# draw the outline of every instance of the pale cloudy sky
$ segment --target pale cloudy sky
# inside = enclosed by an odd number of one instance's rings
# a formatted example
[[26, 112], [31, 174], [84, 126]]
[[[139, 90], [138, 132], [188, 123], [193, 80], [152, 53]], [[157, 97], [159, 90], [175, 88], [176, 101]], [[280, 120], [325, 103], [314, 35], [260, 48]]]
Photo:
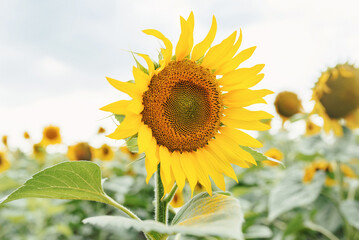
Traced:
[[[81, 140], [93, 139], [98, 126], [104, 126], [110, 131], [116, 127], [110, 118], [103, 119], [109, 115], [98, 110], [102, 106], [125, 97], [107, 83], [104, 76], [108, 76], [125, 81], [131, 79], [131, 68], [134, 62], [129, 50], [150, 54], [155, 60], [160, 42], [140, 32], [147, 28], [159, 29], [176, 44], [180, 31], [179, 16], [187, 17], [192, 10], [195, 15], [195, 40], [199, 41], [204, 37], [210, 26], [212, 15], [216, 15], [218, 26], [217, 43], [232, 32], [241, 28], [243, 32], [243, 43], [241, 49], [257, 45], [256, 53], [244, 66], [249, 66], [259, 63], [266, 63], [264, 71], [266, 76], [258, 88], [268, 88], [275, 91], [289, 90], [297, 92], [306, 103], [310, 97], [310, 90], [322, 70], [339, 62], [349, 61], [359, 65], [359, 1], [303, 0], [299, 1], [277, 0], [212, 0], [180, 1], [168, 0], [96, 1], [92, 0], [74, 1], [70, 0], [46, 1], [36, 1], [0, 0], [0, 135], [8, 134], [11, 145], [21, 145], [23, 131], [28, 130], [35, 140], [40, 140], [41, 129], [48, 124], [60, 125], [65, 140], [69, 143]], [[273, 104], [273, 97], [268, 97], [268, 103]], [[267, 106], [268, 111], [274, 112], [273, 106]]]

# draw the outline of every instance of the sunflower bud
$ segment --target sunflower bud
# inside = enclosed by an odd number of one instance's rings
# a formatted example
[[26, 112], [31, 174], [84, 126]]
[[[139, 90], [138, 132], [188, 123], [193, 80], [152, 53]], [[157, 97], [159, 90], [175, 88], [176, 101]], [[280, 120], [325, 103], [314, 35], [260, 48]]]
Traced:
[[277, 113], [283, 118], [281, 119], [287, 119], [300, 112], [302, 108], [301, 102], [298, 98], [297, 94], [287, 91], [283, 91], [285, 92], [280, 92], [277, 96], [274, 104], [276, 108]]

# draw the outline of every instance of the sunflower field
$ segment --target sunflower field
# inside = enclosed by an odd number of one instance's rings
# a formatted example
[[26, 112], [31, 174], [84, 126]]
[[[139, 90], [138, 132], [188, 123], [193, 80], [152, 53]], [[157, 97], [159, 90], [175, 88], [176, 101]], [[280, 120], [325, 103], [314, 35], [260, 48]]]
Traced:
[[[0, 162], [0, 240], [110, 239], [133, 240], [249, 239], [304, 240], [308, 239], [359, 240], [359, 67], [349, 61], [338, 61], [324, 70], [318, 69], [307, 99], [297, 90], [262, 87], [267, 67], [262, 62], [246, 65], [260, 49], [242, 46], [248, 36], [243, 29], [233, 29], [225, 36], [220, 31], [220, 18], [214, 16], [206, 26], [196, 25], [197, 13], [190, 10], [179, 17], [180, 28], [177, 39], [153, 28], [142, 30], [144, 39], [157, 39], [157, 56], [143, 51], [131, 50], [128, 59], [133, 66], [128, 71], [130, 79], [107, 78], [100, 83], [111, 86], [118, 99], [102, 96], [106, 104], [95, 111], [102, 111], [106, 117], [85, 130], [93, 136], [87, 140], [71, 141], [56, 118], [42, 126], [42, 132], [25, 129], [20, 137], [1, 131]], [[194, 37], [198, 27], [207, 29], [202, 38]], [[106, 126], [98, 125], [107, 119], [112, 123]], [[14, 137], [22, 141], [10, 141]], [[265, 37], [258, 42], [266, 43]], [[123, 38], [132, 38], [124, 33]]]

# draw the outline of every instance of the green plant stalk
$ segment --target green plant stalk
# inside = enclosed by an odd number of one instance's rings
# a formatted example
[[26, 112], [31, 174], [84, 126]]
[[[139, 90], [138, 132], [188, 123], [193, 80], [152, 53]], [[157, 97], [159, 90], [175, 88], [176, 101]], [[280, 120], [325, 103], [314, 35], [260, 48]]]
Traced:
[[336, 161], [336, 176], [335, 176], [338, 182], [338, 193], [339, 195], [338, 200], [339, 206], [338, 204], [338, 209], [343, 220], [344, 226], [344, 233], [345, 239], [351, 239], [351, 237], [350, 237], [352, 233], [351, 227], [341, 212], [340, 207], [339, 207], [341, 202], [345, 199], [343, 187], [344, 185], [344, 178], [340, 168], [340, 161]]
[[108, 201], [106, 203], [113, 206], [118, 209], [122, 211], [127, 214], [127, 215], [133, 219], [140, 221], [143, 221], [140, 218], [128, 209], [122, 205], [113, 200], [112, 198], [106, 195], [106, 197]]
[[155, 221], [167, 224], [167, 205], [166, 203], [162, 201], [162, 199], [164, 196], [164, 188], [161, 180], [160, 173], [160, 165], [158, 165], [158, 168], [156, 173], [155, 184]]

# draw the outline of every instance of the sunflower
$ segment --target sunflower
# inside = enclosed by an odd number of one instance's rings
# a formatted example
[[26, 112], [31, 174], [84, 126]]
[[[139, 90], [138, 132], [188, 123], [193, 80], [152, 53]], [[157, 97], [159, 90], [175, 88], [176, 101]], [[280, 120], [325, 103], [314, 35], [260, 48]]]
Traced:
[[43, 137], [41, 141], [41, 144], [44, 146], [56, 144], [60, 144], [62, 142], [61, 138], [60, 131], [59, 127], [53, 126], [50, 125], [50, 126], [45, 127], [43, 131]]
[[139, 156], [139, 154], [131, 151], [129, 149], [127, 146], [122, 146], [121, 148], [120, 146], [120, 151], [125, 154], [132, 160], [137, 160]]
[[340, 167], [341, 171], [343, 174], [345, 176], [349, 178], [357, 178], [357, 176], [355, 172], [354, 172], [352, 168], [351, 169], [348, 165], [344, 164], [341, 164]]
[[103, 144], [100, 148], [96, 149], [95, 154], [96, 152], [96, 158], [100, 158], [98, 159], [105, 161], [109, 161], [113, 160], [114, 154], [114, 152], [110, 146], [106, 144]]
[[33, 156], [39, 163], [43, 163], [45, 159], [46, 155], [46, 148], [40, 143], [38, 143], [33, 145]]
[[28, 132], [26, 130], [23, 135], [25, 139], [30, 139], [30, 136]]
[[170, 205], [174, 208], [178, 208], [183, 206], [184, 204], [184, 199], [183, 192], [179, 191], [176, 191], [176, 192], [171, 202], [170, 201]]
[[326, 173], [327, 175], [326, 179], [325, 180], [325, 185], [329, 187], [335, 185], [336, 182], [334, 178], [333, 180], [334, 168], [333, 164], [330, 163], [324, 160], [320, 160], [312, 163], [308, 166], [305, 169], [304, 175], [302, 180], [304, 184], [305, 183], [310, 183], [313, 179], [317, 171], [322, 171]]
[[312, 122], [310, 119], [307, 119], [306, 122], [306, 131], [305, 135], [308, 136], [310, 136], [315, 135], [319, 133], [321, 129], [321, 127]]
[[343, 134], [340, 122], [343, 118], [345, 121], [347, 126], [351, 128], [355, 128], [359, 127], [359, 70], [353, 66], [348, 64], [340, 64], [332, 68], [330, 68], [321, 75], [313, 90], [312, 100], [316, 101], [312, 112], [317, 114], [323, 118], [324, 122], [323, 128], [327, 133], [331, 130], [334, 130], [335, 135], [340, 136]]
[[6, 148], [7, 146], [8, 148], [8, 139], [7, 135], [3, 135], [5, 136], [2, 136], [2, 142]]
[[0, 173], [5, 171], [9, 169], [11, 165], [7, 158], [6, 159], [6, 154], [4, 152], [0, 152]]
[[99, 127], [97, 134], [101, 134], [106, 132], [106, 131], [103, 127]]
[[137, 54], [147, 62], [148, 70], [141, 66], [133, 67], [134, 83], [117, 81], [111, 78], [106, 78], [112, 86], [132, 97], [130, 101], [126, 100], [118, 101], [101, 108], [102, 110], [126, 116], [113, 133], [107, 136], [113, 139], [123, 139], [138, 134], [138, 141], [139, 153], [145, 152], [146, 156], [145, 164], [147, 172], [147, 183], [156, 171], [160, 163], [160, 175], [164, 188], [165, 194], [169, 192], [176, 181], [180, 192], [188, 180], [192, 193], [198, 181], [202, 184], [208, 193], [212, 193], [210, 177], [220, 189], [225, 190], [224, 174], [238, 181], [231, 164], [235, 164], [244, 168], [249, 168], [248, 163], [257, 164], [252, 155], [238, 146], [259, 147], [263, 146], [260, 142], [238, 129], [253, 130], [267, 130], [271, 127], [259, 121], [274, 117], [263, 111], [251, 111], [244, 108], [253, 104], [265, 103], [263, 97], [274, 92], [267, 90], [253, 90], [249, 89], [261, 81], [264, 75], [260, 73], [265, 64], [259, 64], [249, 68], [236, 68], [253, 54], [255, 47], [244, 50], [236, 54], [241, 44], [242, 38], [241, 30], [237, 39], [237, 30], [220, 43], [210, 48], [216, 34], [217, 24], [214, 16], [209, 32], [203, 41], [193, 46], [194, 17], [192, 12], [187, 20], [181, 17], [181, 33], [175, 49], [169, 39], [160, 32], [152, 29], [144, 30], [145, 34], [151, 35], [162, 41], [165, 47], [161, 49], [159, 63], [154, 63], [146, 54]]
[[92, 161], [93, 157], [94, 153], [93, 155], [94, 150], [93, 149], [88, 143], [84, 142], [81, 142], [74, 145], [68, 147], [67, 157], [72, 161], [77, 161], [81, 160]]
[[[277, 159], [275, 160], [281, 161], [283, 158], [283, 154], [279, 149], [275, 148], [272, 148], [263, 154], [266, 156], [270, 158]], [[262, 163], [269, 166], [277, 166], [279, 163], [273, 161], [267, 160], [263, 160]]]
[[283, 123], [291, 117], [296, 114], [302, 112], [302, 106], [301, 102], [296, 94], [292, 92], [286, 91], [284, 91], [277, 94], [274, 104], [277, 112], [279, 114], [283, 121]]

